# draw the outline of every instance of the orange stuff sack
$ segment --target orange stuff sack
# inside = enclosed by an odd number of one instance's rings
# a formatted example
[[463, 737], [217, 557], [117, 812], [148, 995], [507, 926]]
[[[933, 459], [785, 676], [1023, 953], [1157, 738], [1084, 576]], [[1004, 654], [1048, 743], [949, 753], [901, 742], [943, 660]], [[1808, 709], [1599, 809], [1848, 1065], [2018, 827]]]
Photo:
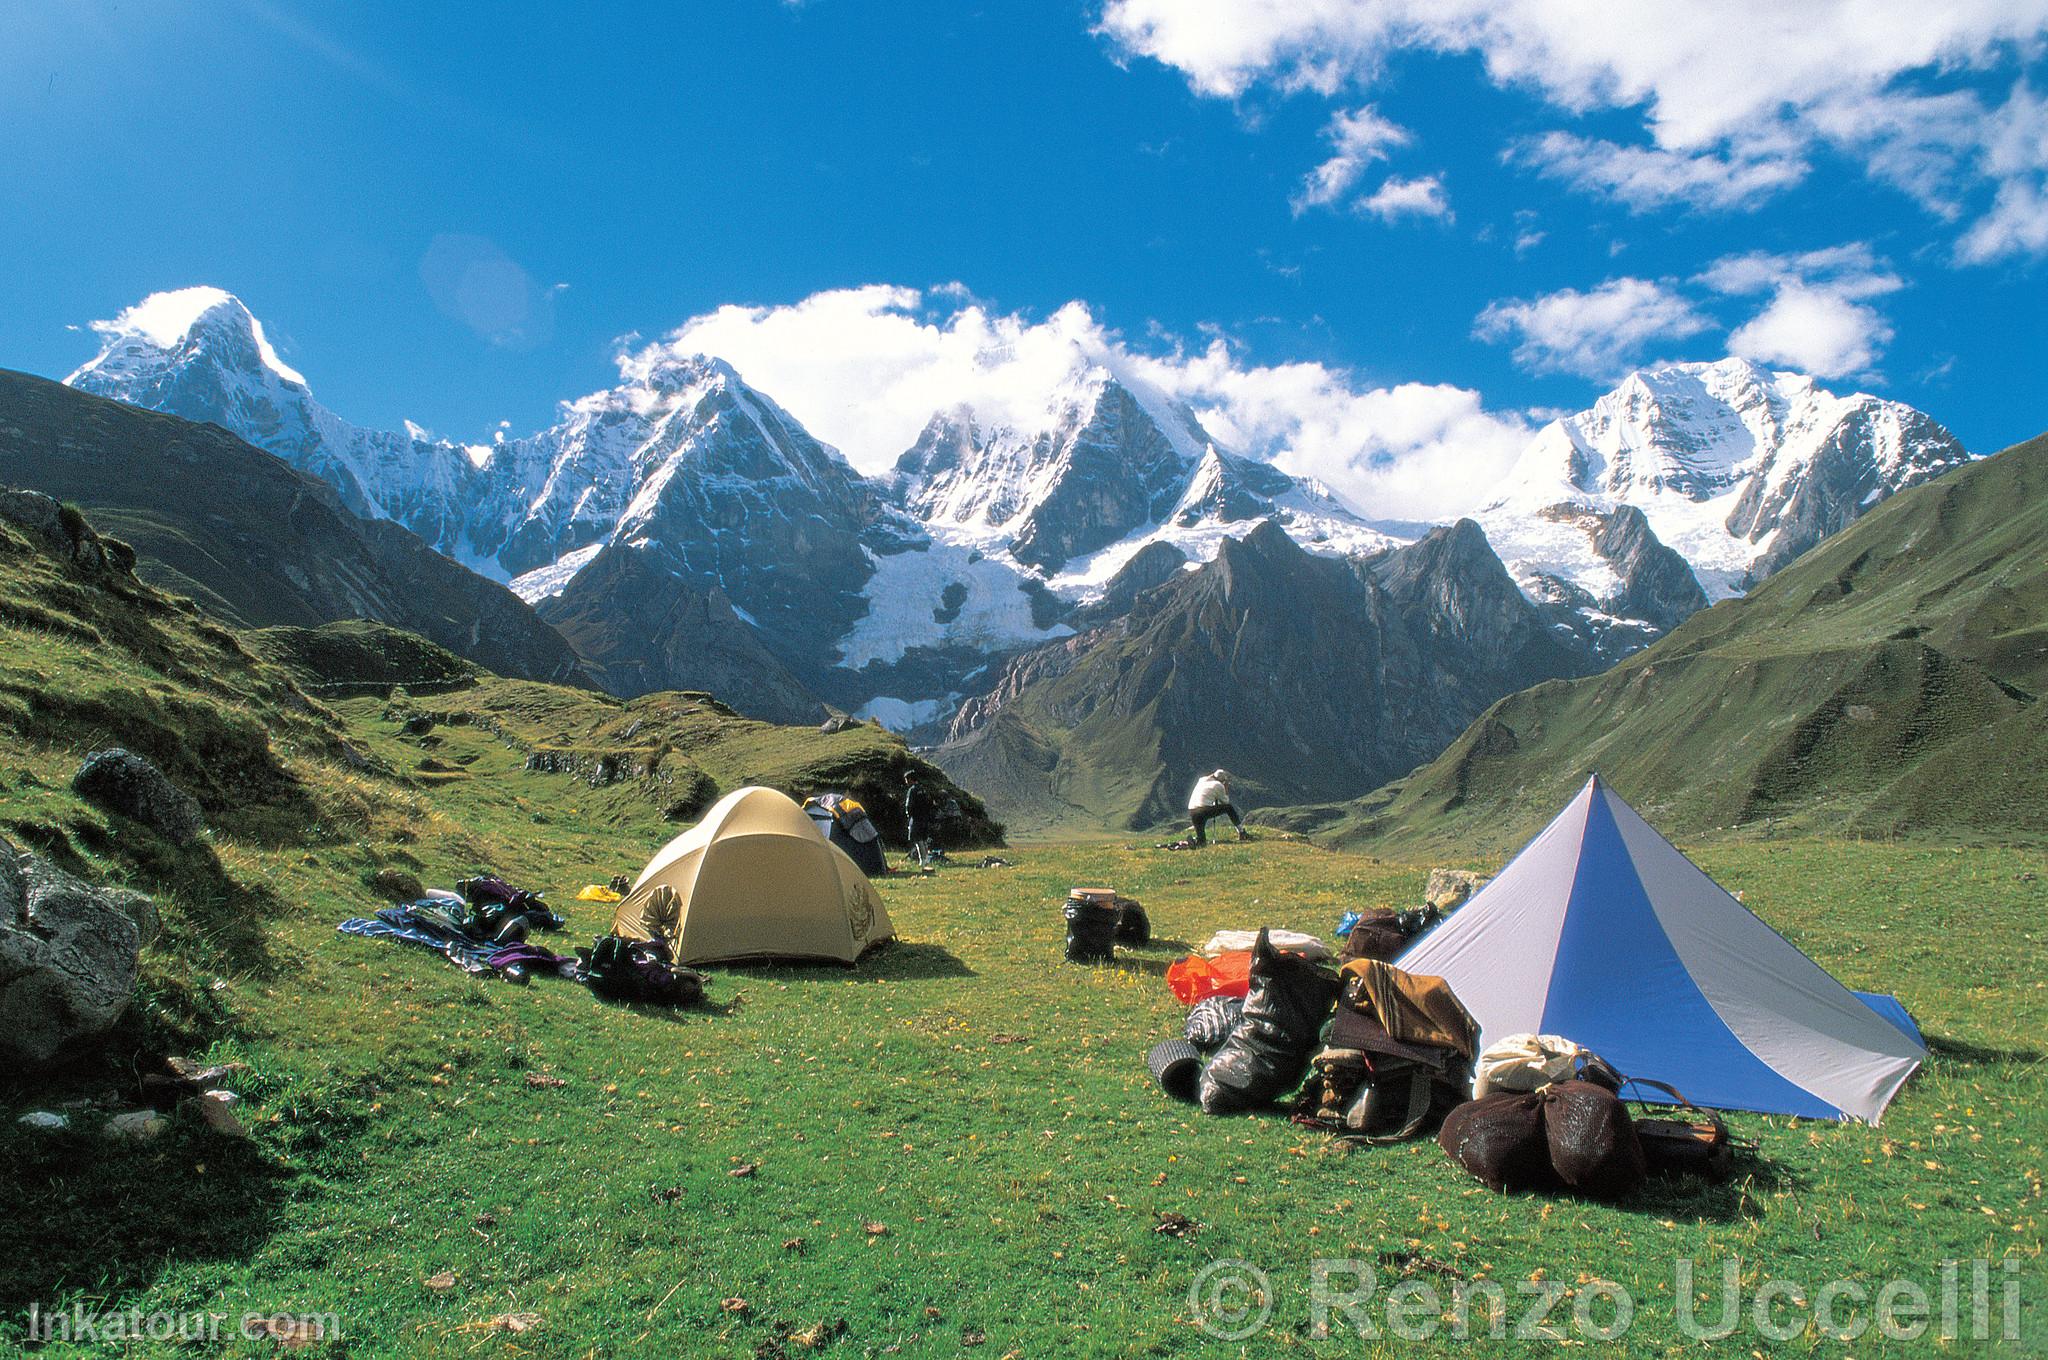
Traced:
[[1212, 996], [1243, 997], [1249, 993], [1252, 950], [1223, 952], [1212, 958], [1191, 955], [1171, 965], [1166, 972], [1167, 985], [1177, 999], [1189, 1007]]

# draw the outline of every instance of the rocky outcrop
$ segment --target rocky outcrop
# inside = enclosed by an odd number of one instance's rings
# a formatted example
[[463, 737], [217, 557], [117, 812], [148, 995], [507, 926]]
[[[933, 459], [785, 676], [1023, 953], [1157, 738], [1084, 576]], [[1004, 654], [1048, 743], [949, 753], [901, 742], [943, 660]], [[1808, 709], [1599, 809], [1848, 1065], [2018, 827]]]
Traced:
[[72, 790], [85, 799], [149, 827], [174, 844], [182, 847], [195, 841], [205, 829], [204, 813], [198, 800], [175, 784], [148, 760], [125, 749], [115, 746], [90, 753], [72, 779]]
[[1126, 562], [1109, 581], [1098, 598], [1076, 611], [1072, 618], [1074, 624], [1082, 627], [1115, 619], [1128, 612], [1137, 596], [1170, 580], [1185, 567], [1189, 559], [1182, 549], [1168, 541], [1156, 540], [1145, 545]]
[[1448, 912], [1460, 906], [1489, 881], [1489, 876], [1470, 871], [1440, 867], [1431, 869], [1424, 891], [1424, 902], [1428, 906], [1442, 912]]
[[76, 567], [91, 574], [132, 575], [137, 558], [132, 547], [117, 540], [103, 538], [86, 521], [81, 513], [40, 492], [13, 487], [0, 486], [0, 518], [28, 531]]
[[0, 840], [0, 1068], [31, 1069], [47, 1066], [90, 1045], [112, 1029], [133, 995], [144, 923], [155, 923], [155, 906], [139, 894], [94, 887]]
[[1644, 514], [1636, 506], [1623, 504], [1599, 519], [1599, 527], [1592, 537], [1593, 550], [1614, 569], [1619, 585], [1599, 603], [1604, 611], [1621, 617], [1644, 620], [1659, 630], [1669, 631], [1709, 602], [1685, 558], [1656, 539]]

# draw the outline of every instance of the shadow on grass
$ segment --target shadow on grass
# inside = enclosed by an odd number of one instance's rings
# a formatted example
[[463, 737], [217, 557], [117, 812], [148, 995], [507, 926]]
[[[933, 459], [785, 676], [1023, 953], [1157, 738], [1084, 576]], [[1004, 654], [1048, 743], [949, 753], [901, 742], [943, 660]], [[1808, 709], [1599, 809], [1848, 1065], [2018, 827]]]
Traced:
[[2000, 1049], [1988, 1047], [1947, 1036], [1923, 1035], [1931, 1056], [1966, 1065], [2029, 1064], [2042, 1062], [2044, 1055], [2039, 1049], [2025, 1048]]
[[55, 1313], [77, 1298], [89, 1314], [121, 1308], [123, 1296], [148, 1287], [169, 1264], [247, 1262], [275, 1230], [295, 1177], [251, 1140], [221, 1137], [178, 1120], [169, 1132], [145, 1143], [109, 1140], [89, 1120], [64, 1133], [41, 1133], [15, 1127], [0, 1129], [0, 1163], [8, 1168], [7, 1212], [0, 1216], [0, 1350], [14, 1330], [24, 1325], [30, 1304]]
[[783, 980], [806, 976], [867, 983], [975, 977], [976, 973], [966, 963], [941, 945], [904, 941], [899, 938], [869, 952], [850, 968], [832, 963], [753, 963], [730, 965], [705, 965], [715, 975]]
[[92, 853], [123, 865], [128, 881], [148, 893], [173, 899], [184, 914], [187, 951], [197, 938], [204, 941], [208, 968], [267, 978], [276, 970], [264, 933], [264, 924], [281, 913], [284, 904], [266, 884], [241, 882], [227, 871], [210, 844], [202, 840], [180, 848], [119, 816], [111, 816], [109, 828], [85, 819], [74, 820], [70, 831], [78, 844]]
[[1150, 957], [1125, 950], [1118, 952], [1114, 966], [1153, 976], [1164, 977], [1169, 970], [1183, 956], [1177, 953], [1170, 957]]

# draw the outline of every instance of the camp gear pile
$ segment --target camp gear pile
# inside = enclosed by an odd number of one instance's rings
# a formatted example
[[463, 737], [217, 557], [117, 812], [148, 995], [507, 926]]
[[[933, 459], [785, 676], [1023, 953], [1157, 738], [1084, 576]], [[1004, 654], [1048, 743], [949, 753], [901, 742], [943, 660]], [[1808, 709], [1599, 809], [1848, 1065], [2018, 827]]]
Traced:
[[1311, 959], [1276, 949], [1262, 930], [1252, 950], [1251, 978], [1240, 1021], [1202, 1072], [1199, 1084], [1200, 1104], [1207, 1114], [1224, 1114], [1266, 1106], [1300, 1084], [1341, 988], [1337, 976]]
[[1313, 1060], [1318, 1076], [1296, 1107], [1297, 1122], [1372, 1141], [1396, 1141], [1413, 1137], [1436, 1125], [1448, 1111], [1467, 1098], [1478, 1027], [1442, 979], [1409, 973], [1374, 958], [1348, 962], [1340, 972], [1342, 989], [1325, 1048]]
[[1065, 957], [1069, 962], [1092, 964], [1112, 962], [1117, 943], [1139, 948], [1151, 942], [1150, 923], [1141, 904], [1118, 894], [1112, 887], [1078, 887], [1071, 889], [1061, 911], [1066, 924]]
[[679, 1006], [692, 1005], [704, 999], [704, 976], [690, 968], [672, 965], [666, 945], [660, 941], [628, 940], [614, 934], [599, 937], [585, 954], [584, 976], [593, 993], [622, 1002]]
[[347, 919], [337, 927], [338, 932], [364, 938], [385, 939], [431, 950], [472, 976], [498, 976], [521, 984], [537, 971], [575, 978], [575, 960], [525, 942], [530, 930], [560, 931], [565, 921], [546, 906], [540, 895], [515, 888], [498, 877], [486, 875], [459, 882], [460, 893], [434, 891], [417, 901], [379, 910], [371, 917]]

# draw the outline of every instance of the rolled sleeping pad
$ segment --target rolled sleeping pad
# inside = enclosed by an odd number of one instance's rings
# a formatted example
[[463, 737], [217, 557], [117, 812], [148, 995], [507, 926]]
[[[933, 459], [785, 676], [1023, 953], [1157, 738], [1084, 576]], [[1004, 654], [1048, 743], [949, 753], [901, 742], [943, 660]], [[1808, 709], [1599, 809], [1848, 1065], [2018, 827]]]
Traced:
[[1185, 1039], [1168, 1039], [1154, 1046], [1147, 1055], [1147, 1064], [1154, 1078], [1165, 1092], [1176, 1099], [1192, 1103], [1196, 1100], [1202, 1063], [1200, 1052]]

